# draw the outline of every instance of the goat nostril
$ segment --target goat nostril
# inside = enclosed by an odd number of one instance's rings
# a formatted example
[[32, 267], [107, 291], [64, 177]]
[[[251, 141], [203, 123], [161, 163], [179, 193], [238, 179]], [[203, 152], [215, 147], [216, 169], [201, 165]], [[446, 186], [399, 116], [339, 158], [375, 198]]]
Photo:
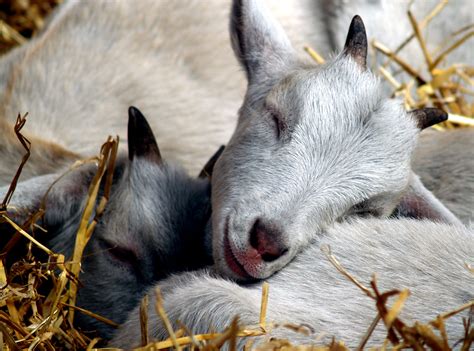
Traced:
[[257, 250], [257, 251], [261, 256], [262, 260], [266, 262], [270, 262], [274, 261], [283, 255], [288, 251], [287, 247], [281, 243], [281, 241], [283, 236], [280, 230], [278, 230], [276, 225], [272, 224], [268, 225], [264, 225], [260, 219], [257, 219], [254, 224], [251, 230], [250, 235], [250, 245]]
[[257, 219], [254, 224], [250, 232], [250, 245], [258, 251], [260, 245], [259, 234], [257, 233], [259, 225], [259, 219]]
[[288, 249], [282, 249], [279, 253], [275, 254], [267, 253], [263, 253], [261, 256], [263, 261], [267, 262], [271, 262], [276, 260], [288, 252]]

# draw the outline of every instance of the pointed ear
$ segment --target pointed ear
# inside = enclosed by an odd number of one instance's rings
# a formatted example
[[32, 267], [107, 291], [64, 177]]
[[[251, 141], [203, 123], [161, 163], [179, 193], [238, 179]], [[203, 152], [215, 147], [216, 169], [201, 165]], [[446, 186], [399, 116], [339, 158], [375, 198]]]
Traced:
[[424, 186], [418, 176], [412, 172], [410, 179], [409, 186], [406, 193], [402, 197], [396, 211], [399, 216], [404, 217], [408, 217], [420, 219], [426, 218], [431, 220], [453, 224], [460, 225], [461, 221], [447, 208]]
[[367, 56], [368, 48], [367, 37], [364, 24], [360, 16], [356, 15], [353, 18], [351, 22], [346, 40], [343, 51], [344, 55], [352, 57], [364, 71], [367, 67]]
[[422, 130], [429, 127], [442, 122], [446, 121], [448, 118], [448, 114], [444, 111], [440, 109], [436, 108], [419, 108], [421, 109], [416, 109], [409, 112], [411, 116], [415, 119], [418, 127]]
[[129, 107], [128, 136], [128, 142], [129, 158], [132, 162], [135, 157], [142, 157], [148, 159], [148, 160], [157, 164], [161, 164], [162, 160], [160, 152], [154, 135], [146, 119], [140, 111], [134, 106]]
[[198, 177], [201, 178], [209, 178], [209, 180], [212, 176], [213, 169], [215, 164], [222, 153], [226, 147], [223, 145], [219, 147], [219, 148], [214, 154], [208, 161], [203, 168], [200, 173]]
[[259, 78], [269, 77], [280, 71], [286, 64], [295, 60], [296, 56], [288, 38], [282, 27], [271, 15], [261, 0], [234, 0], [232, 6], [230, 24], [230, 30], [232, 46], [235, 54], [246, 71], [249, 82]]

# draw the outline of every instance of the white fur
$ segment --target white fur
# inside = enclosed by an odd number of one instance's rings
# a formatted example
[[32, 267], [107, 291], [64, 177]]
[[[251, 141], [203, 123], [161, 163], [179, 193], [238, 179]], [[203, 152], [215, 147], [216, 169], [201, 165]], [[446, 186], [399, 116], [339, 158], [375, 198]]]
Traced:
[[[311, 344], [316, 342], [316, 337], [322, 336], [320, 342], [329, 343], [334, 336], [353, 349], [359, 344], [376, 314], [375, 302], [361, 291], [331, 264], [320, 248], [329, 245], [333, 253], [347, 271], [363, 284], [368, 287], [373, 273], [377, 273], [377, 284], [381, 292], [393, 289], [410, 289], [410, 295], [403, 308], [401, 318], [410, 325], [416, 320], [426, 323], [441, 313], [454, 309], [474, 298], [474, 276], [464, 267], [465, 263], [471, 264], [474, 257], [474, 233], [472, 228], [412, 220], [386, 220], [366, 219], [338, 225], [324, 232], [315, 243], [311, 244], [284, 269], [266, 280], [270, 285], [267, 315], [267, 322], [305, 324], [314, 329], [314, 334], [307, 336], [282, 328], [270, 330], [268, 337], [291, 338], [292, 342]], [[164, 307], [172, 323], [179, 320], [194, 333], [206, 333], [213, 327], [220, 333], [228, 325], [237, 314], [242, 325], [254, 325], [258, 323], [261, 297], [261, 283], [242, 286], [203, 271], [173, 276], [159, 284], [164, 296]], [[139, 345], [140, 339], [139, 308], [136, 308], [111, 341], [110, 346], [128, 348]], [[462, 320], [469, 312], [445, 320], [450, 345], [465, 335]], [[148, 322], [150, 336], [159, 340], [169, 337], [151, 302]], [[381, 320], [367, 346], [381, 346], [386, 336], [386, 331]], [[154, 301], [154, 289], [149, 289], [150, 301]], [[247, 340], [238, 341], [238, 348], [242, 349]], [[254, 346], [267, 338], [258, 337]]]
[[[150, 124], [156, 132], [164, 158], [179, 161], [189, 170], [196, 173], [217, 148], [228, 140], [235, 126], [236, 112], [244, 92], [244, 78], [230, 49], [228, 29], [230, 1], [214, 0], [208, 1], [190, 0], [186, 1], [142, 0], [137, 2], [125, 0], [103, 1], [88, 0], [84, 1], [69, 1], [58, 9], [45, 30], [35, 39], [5, 56], [0, 63], [0, 129], [4, 137], [0, 143], [0, 157], [2, 161], [0, 172], [0, 185], [9, 184], [24, 151], [12, 133], [12, 125], [18, 113], [30, 112], [24, 132], [33, 144], [33, 154], [23, 173], [22, 180], [35, 175], [56, 171], [80, 157], [94, 155], [97, 147], [110, 135], [117, 134], [126, 142], [126, 118], [122, 118], [129, 105], [137, 105], [149, 118]], [[297, 0], [291, 4], [274, 1], [269, 2], [281, 21], [288, 25], [287, 30], [299, 34], [295, 38], [301, 48], [304, 42], [314, 42], [319, 32], [318, 23], [311, 20], [314, 13], [311, 0]]]
[[463, 129], [447, 130], [442, 132], [428, 131], [421, 134], [419, 142], [413, 158], [413, 168], [418, 174], [425, 185], [430, 190], [439, 198], [443, 200], [443, 203], [465, 223], [474, 220], [474, 128], [461, 128]]
[[[235, 0], [231, 19], [231, 35], [234, 50], [247, 74], [248, 86], [236, 130], [216, 165], [213, 176], [213, 255], [220, 271], [236, 279], [265, 278], [283, 267], [329, 224], [353, 215], [369, 214], [388, 217], [396, 207], [402, 215], [431, 218], [450, 223], [461, 223], [438, 199], [429, 192], [411, 171], [411, 157], [416, 144], [419, 131], [415, 116], [404, 111], [401, 102], [383, 96], [382, 86], [378, 79], [360, 63], [366, 58], [352, 56], [357, 50], [343, 50], [340, 55], [320, 66], [298, 59], [280, 24], [270, 17], [269, 10], [255, 4], [254, 0]], [[257, 223], [267, 223], [272, 230], [267, 233], [283, 254], [272, 260], [265, 260], [252, 242], [252, 234]]]

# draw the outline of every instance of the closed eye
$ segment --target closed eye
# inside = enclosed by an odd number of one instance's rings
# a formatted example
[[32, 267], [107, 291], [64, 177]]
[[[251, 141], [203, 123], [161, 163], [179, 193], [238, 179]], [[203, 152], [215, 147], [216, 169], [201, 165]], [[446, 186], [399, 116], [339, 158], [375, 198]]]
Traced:
[[379, 211], [375, 208], [371, 208], [369, 203], [367, 202], [369, 201], [364, 201], [352, 207], [350, 211], [350, 215], [354, 215], [360, 217], [366, 217], [377, 216], [379, 215]]
[[135, 269], [138, 265], [138, 259], [136, 254], [133, 250], [123, 247], [119, 246], [116, 244], [104, 239], [99, 239], [99, 244], [103, 252], [109, 255], [111, 259], [129, 267]]
[[286, 125], [283, 118], [279, 112], [272, 108], [267, 108], [268, 112], [269, 112], [269, 116], [274, 124], [277, 135], [277, 138], [280, 138], [281, 134], [286, 130]]

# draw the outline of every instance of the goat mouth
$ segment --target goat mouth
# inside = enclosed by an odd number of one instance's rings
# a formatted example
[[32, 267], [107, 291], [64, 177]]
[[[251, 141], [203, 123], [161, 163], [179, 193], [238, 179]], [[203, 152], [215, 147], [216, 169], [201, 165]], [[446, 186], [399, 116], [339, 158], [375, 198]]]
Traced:
[[229, 216], [226, 221], [224, 235], [224, 254], [225, 262], [232, 272], [242, 279], [255, 279], [249, 275], [241, 263], [237, 259], [234, 254], [229, 240]]

